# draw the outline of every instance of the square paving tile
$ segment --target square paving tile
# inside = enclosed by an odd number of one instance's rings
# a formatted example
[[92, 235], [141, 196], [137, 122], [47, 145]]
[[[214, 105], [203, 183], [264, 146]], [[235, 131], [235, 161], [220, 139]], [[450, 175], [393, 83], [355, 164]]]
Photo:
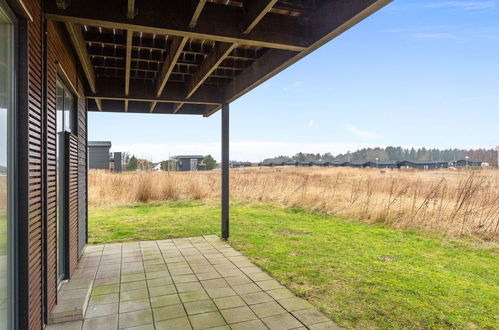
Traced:
[[155, 323], [156, 330], [187, 330], [192, 329], [191, 325], [188, 318], [186, 317], [180, 317], [182, 318], [178, 318], [167, 320], [156, 322]]
[[305, 309], [307, 310], [302, 310], [293, 312], [292, 314], [303, 323], [306, 325], [311, 325], [319, 323], [322, 323], [330, 321], [326, 316], [315, 309]]
[[148, 291], [147, 290], [139, 289], [140, 290], [127, 291], [121, 292], [120, 295], [120, 302], [122, 302], [136, 299], [147, 298], [149, 297]]
[[261, 291], [261, 290], [256, 284], [252, 283], [246, 283], [248, 284], [237, 285], [232, 287], [236, 293], [237, 293], [240, 295], [257, 292]]
[[281, 304], [287, 311], [292, 312], [300, 310], [313, 308], [313, 307], [310, 303], [303, 299], [295, 297], [291, 297], [293, 298], [289, 298], [280, 300], [278, 300], [280, 305]]
[[172, 305], [156, 308], [153, 309], [154, 317], [154, 321], [159, 321], [181, 317], [186, 315], [184, 308], [182, 304], [174, 304], [176, 305]]
[[151, 308], [150, 307], [150, 303], [148, 298], [143, 298], [139, 299], [136, 299], [128, 301], [122, 302], [120, 302], [119, 307], [119, 311], [120, 313], [124, 313], [147, 309]]
[[280, 314], [261, 319], [271, 330], [276, 329], [291, 329], [303, 326], [303, 324], [301, 323], [289, 313], [284, 313], [286, 314]]
[[251, 308], [256, 314], [259, 318], [263, 318], [279, 314], [286, 313], [288, 312], [277, 303], [272, 301], [260, 304], [252, 305], [250, 306]]
[[266, 330], [268, 329], [262, 321], [258, 320], [250, 320], [252, 321], [240, 322], [242, 323], [231, 324], [230, 326], [232, 330]]
[[223, 297], [234, 296], [238, 294], [235, 291], [229, 287], [226, 287], [222, 288], [209, 288], [205, 290], [212, 299], [217, 298]]
[[139, 326], [143, 325], [152, 324], [153, 322], [152, 314], [150, 309], [145, 309], [147, 310], [143, 310], [127, 313], [119, 314], [119, 328], [122, 329]]
[[202, 301], [197, 301], [189, 302], [184, 304], [185, 310], [186, 310], [188, 315], [192, 315], [209, 312], [215, 311], [217, 310], [217, 306], [215, 304], [212, 300], [200, 300]]
[[82, 330], [88, 330], [105, 329], [109, 329], [109, 330], [118, 328], [118, 315], [113, 315], [111, 316], [107, 316], [89, 319], [84, 319]]
[[249, 305], [258, 304], [266, 302], [273, 301], [273, 298], [268, 295], [267, 293], [263, 292], [255, 292], [257, 293], [253, 293], [242, 295], [241, 294], [241, 298]]
[[224, 318], [229, 324], [238, 323], [255, 319], [257, 319], [257, 317], [249, 307], [245, 306], [241, 307], [238, 307], [230, 309], [221, 310], [221, 312]]
[[219, 312], [208, 312], [210, 313], [206, 313], [189, 316], [189, 319], [194, 329], [205, 329], [226, 325], [225, 321]]
[[220, 310], [225, 309], [246, 306], [246, 303], [238, 296], [233, 296], [229, 297], [225, 297], [213, 299], [213, 300], [217, 306]]
[[203, 288], [199, 282], [189, 282], [187, 283], [182, 283], [176, 284], [177, 291], [180, 293], [186, 292], [203, 290]]
[[152, 307], [155, 308], [172, 305], [178, 304], [182, 303], [181, 302], [179, 295], [175, 294], [171, 294], [171, 295], [158, 296], [150, 298], [150, 302]]
[[[146, 330], [151, 329], [210, 329], [214, 330], [231, 329], [336, 329], [337, 325], [306, 301], [295, 296], [278, 282], [225, 242], [213, 236], [187, 238], [87, 247], [78, 267], [76, 279], [95, 279], [84, 322], [73, 327], [93, 330], [112, 329]], [[81, 288], [75, 280], [72, 285], [72, 294], [78, 295]], [[73, 330], [73, 328], [55, 328], [52, 324], [46, 330]]]
[[177, 291], [174, 285], [162, 285], [164, 286], [159, 286], [151, 288], [150, 287], [149, 293], [151, 297], [160, 296], [177, 293]]
[[111, 294], [95, 296], [91, 296], [88, 306], [94, 305], [97, 305], [113, 303], [117, 303], [119, 300], [119, 294], [117, 293], [113, 293]]
[[202, 300], [209, 299], [209, 296], [203, 291], [191, 291], [193, 292], [188, 292], [179, 294], [180, 297], [183, 303], [189, 302]]
[[118, 310], [119, 304], [117, 303], [112, 303], [110, 304], [96, 305], [88, 306], [86, 311], [85, 316], [86, 319], [117, 314], [118, 314]]

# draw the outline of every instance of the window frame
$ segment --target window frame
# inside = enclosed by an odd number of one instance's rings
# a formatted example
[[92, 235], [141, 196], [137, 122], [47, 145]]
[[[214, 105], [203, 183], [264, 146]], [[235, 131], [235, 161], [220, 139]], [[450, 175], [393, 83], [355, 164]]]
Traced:
[[18, 173], [17, 169], [18, 163], [18, 150], [16, 141], [16, 137], [18, 133], [18, 90], [20, 90], [18, 86], [19, 62], [19, 45], [20, 39], [18, 18], [5, 0], [0, 0], [0, 8], [12, 24], [11, 38], [12, 73], [11, 80], [11, 104], [12, 108], [7, 113], [7, 191], [7, 210], [8, 238], [7, 245], [8, 251], [7, 255], [8, 271], [7, 279], [8, 283], [7, 298], [9, 303], [7, 324], [9, 329], [17, 329], [18, 319], [18, 278], [14, 275], [18, 273], [18, 266], [16, 261], [18, 256], [18, 232], [16, 219], [18, 218]]

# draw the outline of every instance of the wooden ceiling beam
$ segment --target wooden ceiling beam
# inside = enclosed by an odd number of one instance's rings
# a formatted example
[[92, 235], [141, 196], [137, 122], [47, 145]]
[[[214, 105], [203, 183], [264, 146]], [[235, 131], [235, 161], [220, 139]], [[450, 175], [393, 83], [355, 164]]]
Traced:
[[[65, 25], [69, 35], [72, 43], [76, 52], [90, 88], [93, 93], [96, 93], [96, 79], [94, 70], [89, 56], [87, 50], [84, 40], [82, 29], [79, 25], [72, 23], [67, 22]], [[99, 111], [102, 111], [102, 105], [99, 99], [96, 99], [96, 104]]]
[[194, 12], [189, 24], [189, 28], [192, 29], [196, 27], [198, 20], [204, 7], [206, 3], [206, 0], [193, 0], [196, 1]]
[[187, 85], [187, 92], [186, 99], [190, 98], [210, 75], [237, 46], [237, 44], [229, 43], [216, 43], [212, 49], [201, 64], [198, 69], [193, 75], [191, 79]]
[[133, 35], [133, 31], [129, 30], [127, 30], [126, 48], [125, 65], [125, 95], [129, 95], [130, 83], [130, 77], [131, 61], [132, 45]]
[[135, 10], [135, 0], [128, 0], [127, 3], [127, 18], [132, 19], [134, 18], [136, 13]]
[[174, 104], [173, 111], [174, 114], [178, 112], [182, 107], [185, 104], [183, 103], [176, 103], [178, 104]]
[[129, 19], [124, 15], [119, 1], [85, 0], [73, 0], [68, 8], [64, 10], [58, 9], [53, 1], [47, 1], [45, 8], [45, 17], [55, 21], [68, 22], [113, 29], [128, 29], [139, 32], [181, 37], [200, 40], [208, 40], [260, 47], [300, 51], [305, 49], [309, 46], [308, 37], [308, 31], [299, 24], [301, 18], [282, 15], [273, 15], [271, 19], [266, 19], [260, 22], [250, 33], [244, 34], [241, 30], [241, 8], [214, 4], [206, 4], [194, 28], [189, 28], [188, 23], [192, 18], [192, 10], [189, 1], [181, 0], [151, 0], [135, 3], [139, 14], [133, 19]]
[[160, 96], [156, 96], [156, 91], [145, 84], [135, 84], [131, 89], [129, 95], [126, 96], [119, 84], [120, 79], [100, 78], [98, 86], [99, 93], [86, 96], [92, 99], [122, 100], [164, 103], [162, 102], [173, 103], [200, 104], [209, 104], [214, 105], [223, 103], [222, 96], [217, 88], [204, 86], [197, 91], [195, 95], [188, 99], [185, 98], [185, 89], [184, 84], [169, 82], [169, 86]]
[[250, 33], [253, 29], [272, 8], [279, 0], [252, 0], [250, 1], [246, 1], [243, 8], [245, 11], [243, 27], [243, 33], [246, 34]]
[[[169, 52], [163, 64], [161, 71], [160, 77], [157, 82], [157, 86], [156, 97], [159, 97], [163, 91], [168, 80], [174, 68], [177, 61], [183, 50], [188, 38], [184, 37], [179, 38], [175, 38], [172, 42], [170, 46]], [[153, 112], [157, 102], [151, 102], [150, 112]]]
[[183, 50], [188, 38], [184, 37], [180, 38], [176, 38], [172, 41], [167, 57], [164, 62], [161, 71], [160, 79], [158, 80], [156, 97], [157, 96], [161, 95], [162, 91], [163, 91], [167, 81], [171, 74], [177, 61]]
[[[391, 2], [393, 0], [357, 0], [353, 1], [325, 1], [325, 5], [317, 10], [316, 15], [311, 22], [323, 22], [316, 29], [325, 32], [321, 35], [316, 31], [316, 40], [308, 49], [300, 52], [294, 52], [275, 49], [271, 49], [259, 59], [251, 64], [246, 70], [242, 72], [224, 87], [223, 94], [224, 102], [229, 103], [233, 101], [280, 72], [298, 61], [366, 18]], [[221, 106], [208, 106], [204, 115], [209, 116], [219, 110]]]

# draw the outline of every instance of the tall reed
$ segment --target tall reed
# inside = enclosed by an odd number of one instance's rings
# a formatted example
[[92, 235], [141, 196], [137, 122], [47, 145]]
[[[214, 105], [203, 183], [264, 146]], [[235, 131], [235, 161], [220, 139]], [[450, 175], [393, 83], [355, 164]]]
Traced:
[[[396, 228], [422, 228], [459, 236], [468, 235], [499, 241], [499, 171], [491, 169], [486, 170], [440, 171], [389, 170], [342, 168], [287, 168], [254, 168], [231, 170], [230, 184], [231, 196], [234, 201], [257, 203], [272, 203], [291, 208], [296, 207], [338, 216], [372, 222], [382, 222]], [[114, 174], [101, 171], [89, 171], [89, 200], [92, 207], [110, 205], [123, 205], [141, 202], [173, 200], [212, 200], [220, 197], [220, 173], [215, 171], [203, 172], [139, 172]]]

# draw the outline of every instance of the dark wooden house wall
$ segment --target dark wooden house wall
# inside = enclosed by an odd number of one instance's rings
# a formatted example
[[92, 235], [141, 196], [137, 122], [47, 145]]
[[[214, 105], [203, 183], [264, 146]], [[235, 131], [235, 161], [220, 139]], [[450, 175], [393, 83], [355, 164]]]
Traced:
[[20, 25], [20, 43], [28, 47], [20, 47], [19, 51], [26, 50], [19, 54], [20, 65], [19, 70], [19, 101], [18, 114], [19, 120], [18, 127], [19, 177], [18, 188], [19, 192], [18, 205], [18, 268], [19, 294], [18, 309], [24, 312], [19, 314], [20, 329], [41, 329], [43, 324], [43, 269], [43, 262], [44, 208], [43, 166], [44, 132], [44, 115], [42, 109], [42, 81], [42, 30], [41, 7], [40, 1], [30, 1], [25, 3], [33, 18], [32, 22]]
[[88, 239], [87, 230], [87, 181], [88, 180], [87, 175], [88, 168], [87, 163], [87, 142], [88, 138], [87, 131], [87, 114], [86, 101], [84, 97], [80, 97], [84, 95], [83, 83], [78, 79], [78, 88], [80, 96], [77, 102], [78, 111], [77, 116], [78, 153], [78, 255], [81, 255]]
[[[83, 85], [78, 79], [78, 65], [63, 30], [52, 22], [43, 20], [41, 0], [24, 1], [33, 21], [21, 21], [19, 27], [19, 75], [18, 138], [18, 247], [18, 264], [19, 298], [17, 302], [19, 310], [19, 329], [42, 329], [46, 319], [57, 303], [57, 212], [56, 83], [58, 69], [62, 68], [72, 85], [79, 89], [80, 98], [77, 99], [77, 136], [73, 136], [71, 143], [71, 177], [69, 198], [71, 214], [69, 221], [69, 275], [75, 269], [78, 256], [78, 230], [80, 213], [84, 218], [86, 227], [86, 174], [83, 178], [78, 178], [78, 171], [85, 171], [86, 167], [81, 167], [80, 162], [86, 164], [86, 108]], [[79, 205], [85, 210], [80, 212]], [[84, 193], [85, 199], [80, 192]]]

